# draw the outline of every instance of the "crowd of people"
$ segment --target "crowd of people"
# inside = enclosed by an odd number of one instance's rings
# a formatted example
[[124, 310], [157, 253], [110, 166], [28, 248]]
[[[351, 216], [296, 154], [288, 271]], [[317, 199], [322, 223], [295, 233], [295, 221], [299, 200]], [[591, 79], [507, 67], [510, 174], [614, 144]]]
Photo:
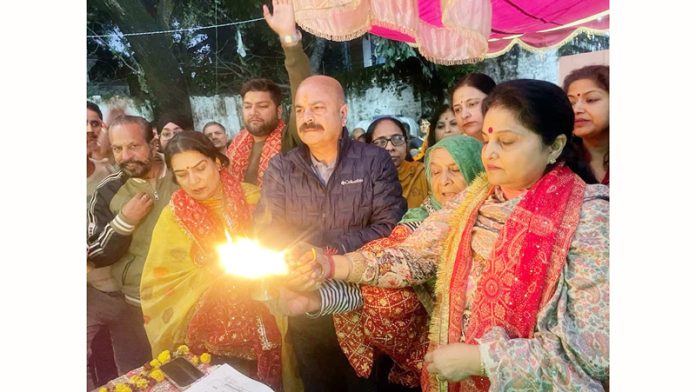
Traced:
[[[264, 5], [264, 17], [281, 42], [290, 81], [292, 106], [287, 123], [283, 121], [281, 89], [271, 79], [249, 79], [241, 89], [244, 128], [230, 140], [222, 123], [211, 120], [198, 132], [187, 119], [169, 113], [154, 121], [114, 110], [105, 120], [99, 106], [87, 101], [87, 324], [88, 390], [144, 364], [161, 352], [186, 344], [195, 353], [206, 352], [277, 391], [363, 391], [606, 390], [609, 383], [609, 67], [588, 65], [567, 75], [562, 88], [548, 82], [527, 79], [496, 82], [482, 73], [471, 73], [453, 85], [447, 103], [436, 109], [420, 153], [413, 157], [408, 149], [409, 133], [400, 120], [389, 116], [377, 118], [365, 129], [347, 130], [348, 107], [341, 83], [326, 75], [312, 75], [295, 23], [291, 0], [275, 0], [272, 14]], [[214, 246], [225, 241], [226, 232], [235, 237], [255, 237], [266, 247], [285, 251], [290, 273], [276, 283], [274, 299], [264, 303], [251, 298], [253, 282], [224, 273]]]

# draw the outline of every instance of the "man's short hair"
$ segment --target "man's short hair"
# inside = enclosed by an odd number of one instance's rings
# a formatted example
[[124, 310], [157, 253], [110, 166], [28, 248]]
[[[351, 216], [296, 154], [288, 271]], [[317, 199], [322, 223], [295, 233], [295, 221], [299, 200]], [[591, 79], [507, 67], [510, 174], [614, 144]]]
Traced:
[[93, 111], [97, 113], [99, 118], [103, 121], [103, 116], [99, 106], [92, 102], [88, 101], [87, 102], [87, 109]]
[[204, 133], [207, 127], [208, 128], [210, 126], [216, 125], [221, 128], [222, 128], [225, 133], [227, 132], [225, 127], [220, 123], [216, 121], [209, 121], [203, 126], [202, 131]]
[[274, 102], [276, 106], [280, 105], [282, 96], [280, 87], [275, 83], [271, 80], [263, 78], [259, 78], [255, 79], [252, 79], [244, 83], [241, 88], [240, 93], [243, 99], [247, 92], [252, 91], [259, 91], [266, 92], [270, 93], [272, 101]]
[[146, 142], [149, 143], [153, 140], [154, 134], [151, 123], [144, 118], [139, 116], [125, 115], [121, 115], [109, 124], [108, 131], [110, 132], [113, 127], [118, 126], [134, 124], [138, 125], [141, 129], [145, 138]]

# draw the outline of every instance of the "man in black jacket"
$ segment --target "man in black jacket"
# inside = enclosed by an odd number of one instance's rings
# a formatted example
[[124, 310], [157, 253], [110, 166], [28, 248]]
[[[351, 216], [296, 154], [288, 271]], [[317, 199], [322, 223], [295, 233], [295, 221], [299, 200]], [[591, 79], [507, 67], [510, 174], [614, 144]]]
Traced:
[[[295, 98], [295, 110], [298, 131], [302, 144], [289, 152], [275, 156], [270, 162], [265, 175], [262, 197], [256, 211], [258, 236], [267, 244], [281, 249], [300, 241], [341, 254], [355, 250], [371, 240], [388, 236], [406, 210], [406, 202], [403, 198], [395, 167], [386, 151], [373, 145], [352, 141], [345, 127], [348, 109], [342, 87], [335, 79], [325, 76], [310, 76], [299, 85]], [[372, 380], [359, 379], [339, 347], [331, 315], [309, 316], [303, 315], [289, 318], [289, 334], [294, 347], [306, 391], [368, 391], [376, 389]], [[361, 300], [358, 285], [338, 290], [337, 286], [350, 284], [329, 280], [320, 290], [321, 302], [329, 303], [329, 297], [339, 292], [351, 292], [352, 308], [360, 305]], [[325, 314], [348, 310], [326, 309]]]

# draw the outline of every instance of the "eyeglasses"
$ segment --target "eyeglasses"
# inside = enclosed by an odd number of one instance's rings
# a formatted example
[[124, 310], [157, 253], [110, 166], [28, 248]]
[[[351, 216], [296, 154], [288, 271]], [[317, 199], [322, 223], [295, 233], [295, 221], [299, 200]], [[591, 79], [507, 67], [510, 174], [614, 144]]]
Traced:
[[101, 125], [101, 121], [97, 120], [87, 120], [87, 124], [94, 128], [100, 127]]
[[407, 141], [403, 135], [396, 134], [398, 135], [393, 135], [390, 137], [381, 137], [373, 140], [372, 143], [373, 144], [382, 148], [386, 147], [389, 141], [390, 142], [391, 142], [394, 147], [402, 145]]

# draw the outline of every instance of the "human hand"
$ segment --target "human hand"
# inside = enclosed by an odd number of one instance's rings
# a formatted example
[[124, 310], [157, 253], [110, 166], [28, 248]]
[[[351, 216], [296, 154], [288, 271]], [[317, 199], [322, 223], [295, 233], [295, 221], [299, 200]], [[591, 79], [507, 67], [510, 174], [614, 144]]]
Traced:
[[295, 18], [292, 0], [273, 0], [273, 14], [271, 14], [269, 9], [264, 3], [263, 8], [263, 16], [269, 26], [273, 31], [281, 37], [289, 35], [294, 35], [296, 31], [296, 27]]
[[286, 262], [289, 267], [289, 273], [286, 282], [286, 286], [294, 290], [302, 292], [316, 290], [327, 277], [329, 269], [328, 262], [328, 258], [321, 249], [305, 243], [300, 243], [289, 250], [286, 254]]
[[477, 345], [473, 345], [462, 343], [453, 343], [440, 346], [425, 355], [424, 360], [424, 364], [427, 368], [428, 372], [448, 381], [459, 381], [473, 375], [480, 375], [480, 365], [481, 361], [479, 348]]
[[318, 311], [321, 306], [321, 300], [319, 292], [317, 291], [301, 293], [281, 287], [279, 290], [277, 299], [266, 304], [273, 314], [280, 314], [290, 316], [294, 316], [301, 315], [305, 313]]
[[122, 207], [121, 212], [122, 216], [129, 224], [136, 225], [149, 213], [152, 208], [154, 203], [153, 199], [149, 194], [142, 192], [136, 194]]

